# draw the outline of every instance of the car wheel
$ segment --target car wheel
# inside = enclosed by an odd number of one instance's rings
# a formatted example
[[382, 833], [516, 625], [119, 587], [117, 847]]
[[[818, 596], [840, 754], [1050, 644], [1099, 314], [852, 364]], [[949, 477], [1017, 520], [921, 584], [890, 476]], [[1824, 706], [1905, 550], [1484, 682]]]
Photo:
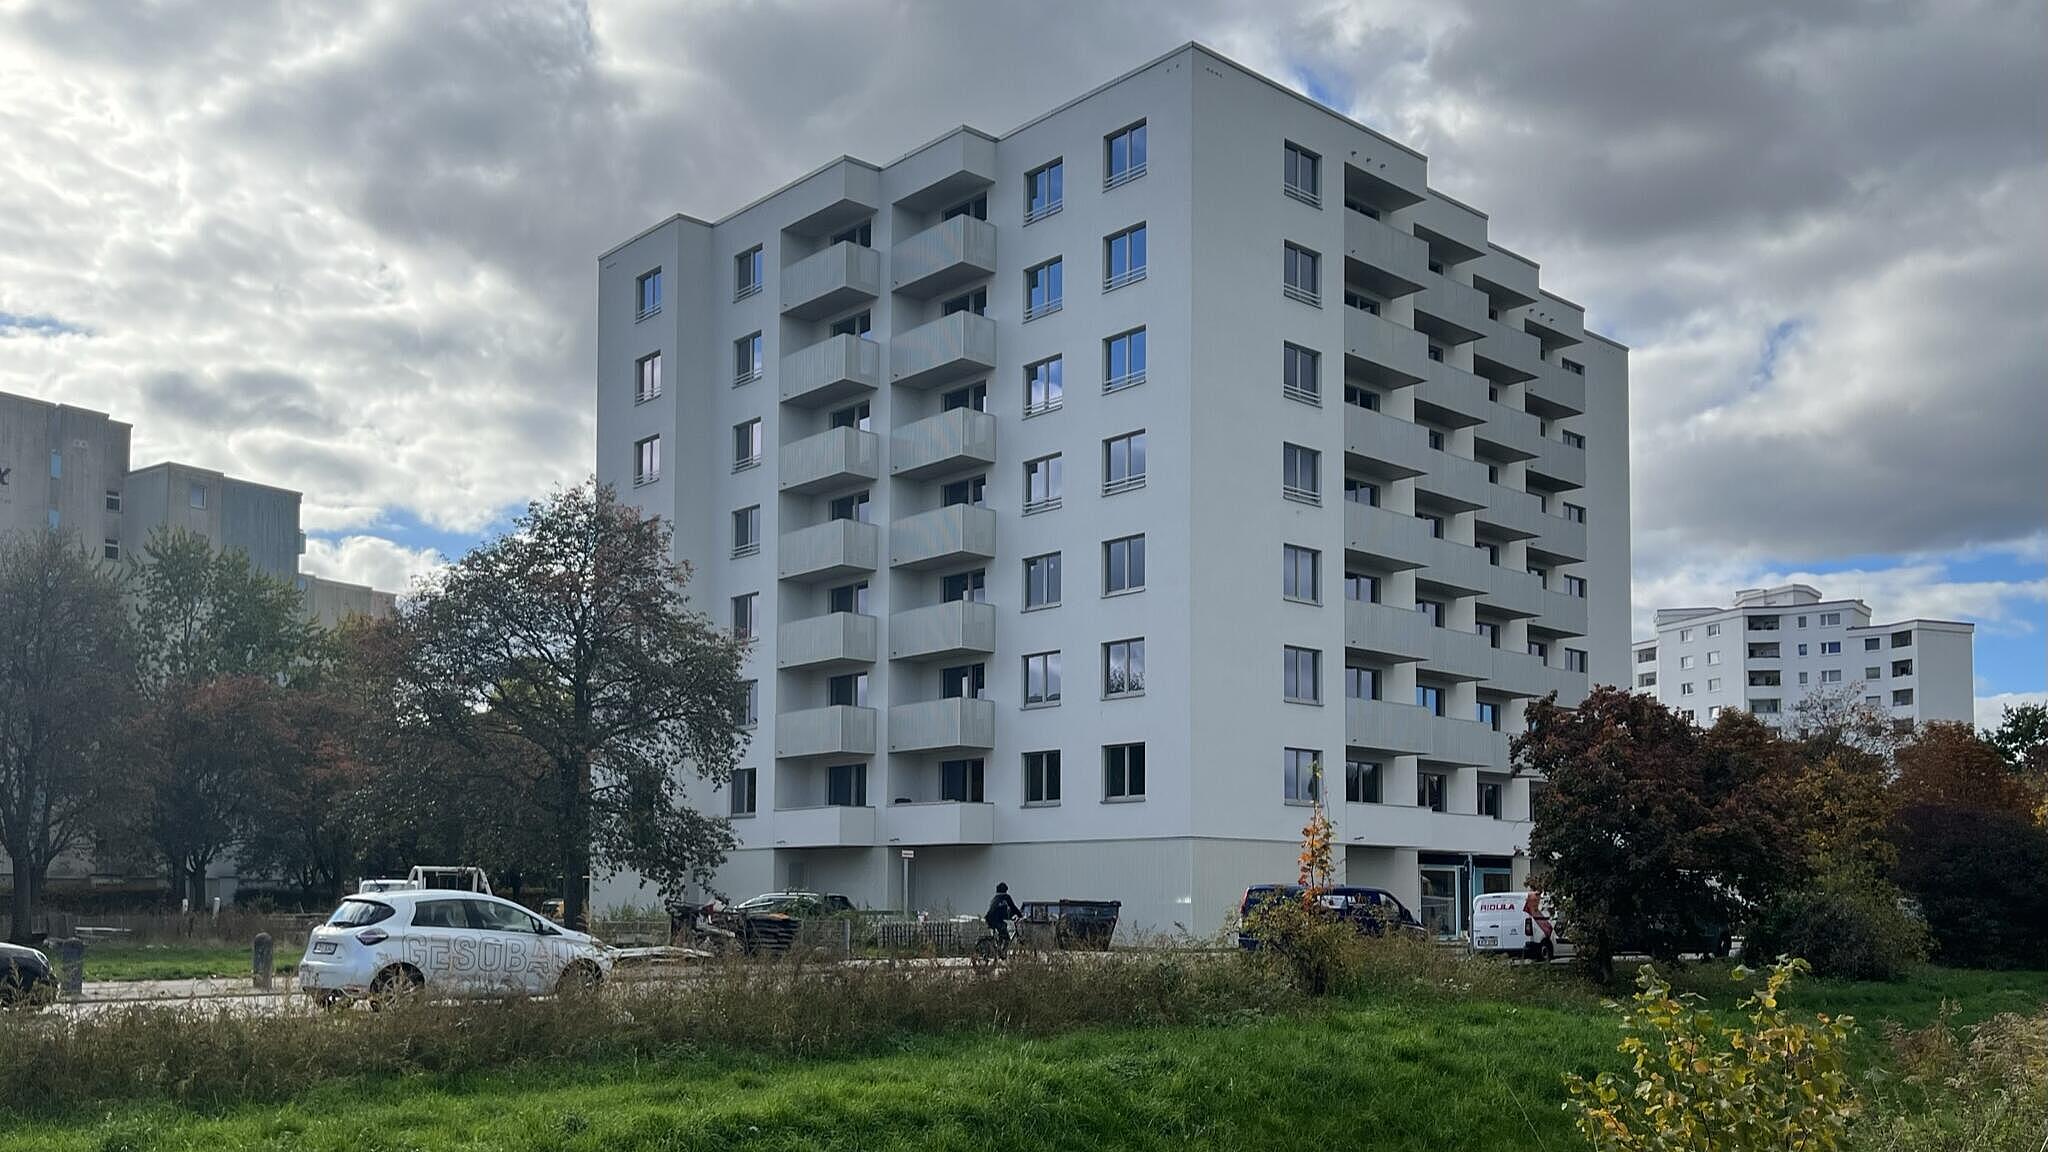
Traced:
[[603, 975], [597, 965], [587, 960], [579, 960], [567, 965], [558, 982], [556, 992], [560, 995], [586, 994], [597, 990], [602, 985]]
[[342, 993], [333, 991], [319, 991], [313, 995], [314, 1002], [320, 1009], [333, 1009], [342, 1003], [345, 998]]
[[385, 969], [374, 978], [370, 987], [370, 1005], [373, 1011], [380, 1011], [417, 996], [424, 987], [423, 977], [416, 969], [402, 965]]
[[1555, 950], [1553, 941], [1546, 940], [1542, 942], [1539, 951], [1540, 960], [1547, 963], [1554, 959]]

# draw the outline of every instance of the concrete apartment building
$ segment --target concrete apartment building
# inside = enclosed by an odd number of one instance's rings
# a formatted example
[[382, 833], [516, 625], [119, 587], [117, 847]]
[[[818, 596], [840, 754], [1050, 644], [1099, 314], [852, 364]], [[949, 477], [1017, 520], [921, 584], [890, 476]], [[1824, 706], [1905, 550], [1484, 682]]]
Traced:
[[1655, 617], [1656, 637], [1634, 642], [1631, 685], [1706, 727], [1730, 709], [1747, 710], [1774, 724], [1794, 724], [1799, 704], [1812, 692], [1850, 693], [1904, 723], [1932, 720], [1974, 722], [1973, 623], [1920, 619], [1873, 624], [1869, 607], [1858, 599], [1829, 599], [1811, 585], [1793, 584], [1773, 588], [1738, 590], [1731, 607], [1660, 608]]
[[[1508, 775], [1508, 741], [1529, 701], [1555, 691], [1566, 704], [1628, 674], [1627, 350], [1584, 329], [1582, 309], [1541, 289], [1536, 264], [1488, 241], [1486, 216], [1429, 189], [1424, 156], [1191, 44], [1001, 136], [962, 127], [882, 167], [845, 156], [713, 223], [675, 215], [599, 257], [598, 475], [644, 509], [672, 519], [698, 605], [749, 636], [757, 727], [739, 780], [704, 803], [732, 813], [741, 845], [719, 878], [730, 897], [789, 887], [842, 892], [869, 906], [979, 912], [998, 880], [1022, 898], [1120, 898], [1127, 928], [1214, 932], [1248, 884], [1293, 879], [1300, 831], [1318, 792], [1336, 826], [1343, 875], [1392, 889], [1443, 933], [1459, 931], [1471, 896], [1525, 876], [1530, 782]], [[649, 898], [628, 875], [601, 886], [596, 903]]]

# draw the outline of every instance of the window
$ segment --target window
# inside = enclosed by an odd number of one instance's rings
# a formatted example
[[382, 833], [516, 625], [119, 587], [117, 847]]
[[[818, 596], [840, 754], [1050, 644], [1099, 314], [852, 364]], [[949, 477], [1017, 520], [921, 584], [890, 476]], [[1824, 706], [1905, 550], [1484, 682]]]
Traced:
[[1482, 700], [1476, 703], [1475, 717], [1477, 721], [1496, 731], [1500, 730], [1500, 717], [1498, 703]]
[[1057, 159], [1026, 174], [1026, 208], [1024, 221], [1027, 225], [1059, 212], [1063, 206], [1063, 162]]
[[1914, 673], [1912, 660], [1894, 660], [1891, 666], [1891, 675], [1895, 678], [1912, 676]]
[[831, 588], [828, 593], [828, 612], [868, 615], [869, 599], [869, 585], [865, 580]]
[[1110, 190], [1143, 176], [1146, 170], [1146, 124], [1141, 121], [1105, 137], [1105, 170], [1104, 189]]
[[970, 313], [974, 315], [986, 315], [987, 307], [987, 288], [981, 287], [945, 300], [941, 307], [941, 316], [948, 316], [958, 313]]
[[862, 523], [872, 523], [872, 506], [871, 493], [865, 490], [835, 498], [829, 503], [829, 519], [837, 521], [852, 521]]
[[987, 217], [987, 197], [985, 191], [956, 204], [942, 211], [941, 215], [942, 221], [962, 217], [966, 217], [985, 221]]
[[1055, 259], [1026, 270], [1026, 306], [1024, 316], [1026, 321], [1049, 315], [1060, 310], [1063, 300], [1063, 272], [1061, 259]]
[[1283, 445], [1283, 495], [1287, 498], [1311, 504], [1320, 504], [1320, 451], [1289, 443]]
[[662, 271], [658, 268], [638, 276], [636, 283], [637, 312], [636, 319], [643, 319], [660, 312], [662, 304]]
[[1374, 575], [1348, 571], [1345, 575], [1345, 594], [1347, 600], [1368, 603], [1378, 603], [1380, 599], [1379, 578]]
[[1584, 435], [1573, 431], [1566, 430], [1561, 432], [1561, 439], [1566, 446], [1581, 450], [1585, 449], [1586, 441]]
[[1680, 686], [1680, 692], [1681, 696], [1688, 696], [1694, 694], [1695, 686], [1694, 682], [1683, 682]]
[[1288, 298], [1320, 308], [1320, 254], [1289, 242], [1283, 245], [1283, 292]]
[[1145, 745], [1141, 743], [1105, 745], [1103, 749], [1104, 797], [1111, 800], [1143, 797], [1146, 793], [1145, 766]]
[[660, 437], [657, 435], [638, 440], [635, 445], [635, 485], [643, 485], [659, 480], [661, 473]]
[[1656, 648], [1647, 648], [1636, 651], [1635, 656], [1636, 663], [1647, 663], [1654, 662], [1656, 658]]
[[636, 363], [636, 374], [635, 403], [645, 403], [659, 397], [662, 393], [661, 364], [661, 355], [657, 352], [641, 358]]
[[1808, 656], [1808, 645], [1805, 643], [1799, 643], [1796, 650], [1798, 656], [1803, 657]]
[[1503, 797], [1504, 787], [1501, 781], [1482, 779], [1478, 782], [1477, 802], [1478, 814], [1498, 821], [1503, 818]]
[[1061, 753], [1057, 750], [1024, 753], [1023, 760], [1025, 787], [1025, 803], [1029, 805], [1050, 805], [1059, 803], [1061, 797], [1060, 764]]
[[1891, 648], [1910, 647], [1913, 641], [1913, 634], [1910, 629], [1891, 633], [1890, 644]]
[[1427, 431], [1427, 445], [1433, 450], [1441, 451], [1445, 449], [1446, 439], [1445, 433], [1441, 430], [1430, 427]]
[[1689, 670], [1695, 667], [1696, 663], [1696, 657], [1689, 655], [1682, 655], [1679, 661], [1679, 668], [1682, 670]]
[[757, 789], [756, 770], [751, 768], [736, 768], [732, 773], [730, 808], [729, 814], [735, 816], [755, 815], [757, 802]]
[[1382, 765], [1378, 762], [1360, 759], [1346, 758], [1346, 801], [1352, 803], [1382, 803]]
[[1025, 606], [1026, 610], [1055, 606], [1061, 602], [1061, 553], [1055, 552], [1024, 559]]
[[1416, 705], [1437, 716], [1444, 716], [1444, 699], [1443, 690], [1436, 686], [1418, 684], [1415, 695]]
[[1440, 628], [1444, 627], [1444, 618], [1445, 606], [1443, 602], [1425, 599], [1418, 599], [1415, 610], [1429, 620], [1434, 627]]
[[1319, 753], [1313, 750], [1286, 747], [1283, 753], [1283, 797], [1289, 803], [1311, 804], [1320, 802]]
[[1715, 650], [1711, 650], [1706, 653], [1706, 664], [1710, 666], [1717, 665], [1721, 663], [1722, 652]]
[[1657, 684], [1657, 674], [1654, 672], [1647, 672], [1637, 674], [1636, 686], [1640, 688], [1653, 687]]
[[1584, 366], [1575, 361], [1568, 359], [1562, 359], [1562, 365], [1567, 372], [1576, 375], [1584, 375]]
[[1103, 392], [1106, 394], [1141, 383], [1146, 379], [1147, 349], [1146, 330], [1141, 327], [1107, 338], [1104, 342]]
[[1311, 649], [1288, 646], [1283, 648], [1283, 698], [1290, 702], [1316, 704], [1321, 703], [1320, 676], [1320, 651]]
[[1294, 545], [1283, 545], [1283, 596], [1290, 599], [1320, 604], [1320, 551]]
[[1288, 141], [1283, 148], [1283, 190], [1285, 194], [1313, 207], [1320, 208], [1320, 156]]
[[1377, 483], [1356, 477], [1346, 476], [1344, 486], [1344, 499], [1350, 502], [1377, 507], [1380, 502], [1380, 489]]
[[1840, 654], [1842, 649], [1842, 644], [1838, 641], [1826, 641], [1821, 643], [1820, 647], [1822, 655], [1833, 655]]
[[758, 245], [735, 256], [735, 281], [734, 300], [741, 300], [760, 292], [763, 284], [763, 248]]
[[1879, 637], [1872, 636], [1864, 638], [1863, 645], [1865, 651], [1878, 651], [1882, 645]]
[[871, 337], [871, 315], [869, 311], [863, 310], [833, 321], [829, 328], [829, 336], [848, 336], [865, 339]]
[[51, 531], [59, 530], [62, 522], [61, 511], [56, 508], [48, 508], [46, 516], [46, 523]]
[[757, 593], [748, 593], [731, 598], [732, 631], [737, 638], [747, 638], [755, 635], [756, 619]]
[[941, 699], [983, 699], [987, 698], [985, 665], [980, 663], [949, 667], [941, 669]]
[[1025, 371], [1026, 396], [1023, 416], [1029, 417], [1057, 410], [1063, 405], [1063, 357], [1055, 356], [1026, 366]]
[[1102, 646], [1104, 662], [1104, 696], [1115, 697], [1142, 693], [1144, 686], [1145, 665], [1144, 642], [1141, 638], [1106, 643]]
[[1478, 619], [1475, 623], [1474, 632], [1485, 640], [1490, 648], [1496, 649], [1500, 648], [1500, 625], [1495, 622]]
[[1146, 434], [1141, 430], [1103, 440], [1103, 495], [1112, 495], [1144, 486], [1146, 479]]
[[1914, 701], [1914, 690], [1910, 688], [1893, 690], [1892, 701], [1893, 706], [1911, 706]]
[[1024, 706], [1029, 707], [1057, 704], [1061, 698], [1061, 654], [1057, 651], [1024, 656], [1025, 683]]
[[1142, 590], [1145, 585], [1145, 536], [1140, 534], [1105, 541], [1103, 545], [1103, 594], [1108, 595]]
[[975, 569], [966, 572], [949, 574], [941, 578], [941, 597], [944, 602], [964, 601], [980, 603], [986, 601], [985, 570]]
[[193, 509], [203, 510], [207, 508], [209, 495], [207, 486], [200, 483], [191, 483], [188, 488], [188, 506]]
[[1381, 315], [1381, 305], [1379, 301], [1347, 286], [1344, 295], [1344, 302], [1347, 307], [1354, 308], [1365, 312], [1370, 315], [1377, 316]]
[[1808, 617], [1804, 615], [1799, 615], [1796, 619], [1796, 627], [1802, 629], [1808, 627]]
[[103, 539], [103, 559], [117, 562], [120, 558], [120, 545], [118, 539], [112, 537]]
[[741, 728], [753, 728], [759, 725], [759, 686], [757, 680], [745, 680], [743, 684], [743, 694]]
[[758, 466], [762, 461], [763, 443], [762, 421], [758, 418], [734, 425], [732, 470], [736, 472]]
[[867, 401], [862, 401], [832, 411], [828, 417], [828, 423], [831, 428], [846, 428], [864, 431], [871, 430], [872, 420], [871, 404]]
[[1839, 626], [1841, 623], [1841, 615], [1839, 612], [1821, 613], [1820, 616], [1819, 625], [1822, 627], [1828, 627]]
[[833, 765], [828, 770], [828, 806], [866, 807], [866, 763], [846, 765]]
[[1722, 706], [1718, 705], [1713, 705], [1708, 708], [1708, 720], [1713, 721], [1718, 720], [1723, 710]]
[[961, 409], [979, 412], [987, 412], [987, 384], [983, 381], [946, 391], [941, 396], [941, 410], [948, 412]]
[[[104, 507], [107, 512], [118, 513], [122, 511], [122, 493], [117, 490], [106, 490], [104, 497]], [[1870, 646], [1875, 647], [1874, 638]]]
[[1055, 454], [1025, 462], [1025, 491], [1023, 513], [1027, 515], [1059, 508], [1061, 503], [1063, 469], [1061, 455]]
[[1547, 665], [1548, 647], [1546, 641], [1528, 641], [1528, 652]]
[[734, 341], [735, 365], [734, 386], [739, 386], [761, 379], [763, 374], [762, 353], [762, 333], [756, 332]]
[[946, 507], [955, 506], [985, 507], [986, 475], [977, 475], [945, 483], [941, 489], [941, 505]]
[[1291, 399], [1315, 405], [1320, 405], [1320, 353], [1292, 344], [1283, 344], [1283, 395]]
[[[1573, 523], [1584, 524], [1586, 520], [1586, 510], [1584, 506], [1569, 502], [1561, 502], [1561, 518]], [[1718, 635], [1718, 625], [1710, 625], [1708, 635]]]
[[1722, 682], [1721, 678], [1709, 678], [1707, 685], [1707, 692], [1712, 693], [1717, 692], [1721, 690]]
[[761, 544], [760, 531], [760, 507], [756, 505], [734, 511], [732, 515], [732, 527], [733, 535], [732, 556], [736, 558], [755, 555], [759, 552]]
[[1721, 634], [1721, 625], [1718, 623], [1712, 623], [1706, 626], [1706, 636], [1710, 638]]
[[1863, 673], [1863, 678], [1867, 681], [1874, 681], [1882, 678], [1882, 674], [1883, 670], [1881, 666], [1865, 666]]
[[1111, 291], [1145, 278], [1147, 268], [1146, 227], [1141, 223], [1104, 238], [1104, 270], [1103, 291]]
[[1345, 387], [1345, 402], [1371, 411], [1380, 411], [1380, 399], [1378, 393], [1361, 386], [1347, 383]]
[[1379, 669], [1373, 668], [1347, 665], [1345, 672], [1345, 690], [1347, 699], [1364, 700], [1377, 700], [1381, 698], [1381, 674]]
[[1584, 578], [1570, 575], [1565, 575], [1563, 579], [1565, 594], [1575, 598], [1586, 598], [1587, 592], [1587, 586]]
[[1417, 806], [1438, 812], [1447, 812], [1448, 777], [1443, 772], [1423, 771], [1418, 773], [1417, 782]]
[[834, 234], [830, 238], [830, 244], [847, 243], [862, 247], [872, 247], [872, 217]]
[[1442, 539], [1444, 532], [1444, 521], [1442, 516], [1432, 513], [1419, 511], [1415, 514], [1415, 518], [1427, 524], [1433, 538]]
[[1843, 674], [1841, 669], [1825, 669], [1820, 672], [1820, 682], [1824, 684], [1837, 684], [1843, 682]]
[[1810, 672], [1801, 670], [1798, 674], [1798, 683], [1803, 686], [1809, 683]]
[[831, 677], [828, 681], [828, 703], [834, 706], [865, 707], [868, 703], [869, 678], [867, 672], [843, 674]]

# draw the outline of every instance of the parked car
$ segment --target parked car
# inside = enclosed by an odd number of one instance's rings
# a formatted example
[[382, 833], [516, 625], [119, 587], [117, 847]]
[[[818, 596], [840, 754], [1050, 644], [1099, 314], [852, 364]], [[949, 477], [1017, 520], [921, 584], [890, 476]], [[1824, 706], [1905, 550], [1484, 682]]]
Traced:
[[441, 889], [407, 890], [346, 897], [326, 923], [313, 930], [298, 970], [299, 987], [328, 1005], [345, 999], [365, 999], [377, 1006], [404, 995], [455, 996], [539, 995], [596, 986], [611, 973], [615, 955], [588, 934], [563, 928], [511, 901], [483, 893]]
[[48, 956], [37, 949], [0, 942], [0, 1008], [22, 1005], [41, 1005], [55, 999], [59, 986], [58, 978]]
[[[1383, 889], [1362, 886], [1340, 885], [1324, 889], [1317, 899], [1321, 906], [1352, 924], [1361, 935], [1380, 936], [1390, 931], [1421, 936], [1424, 932], [1423, 926], [1397, 897]], [[1241, 948], [1253, 950], [1259, 947], [1259, 941], [1244, 930], [1245, 922], [1259, 906], [1279, 900], [1300, 900], [1306, 889], [1300, 884], [1260, 884], [1247, 889], [1240, 904], [1238, 942]]]
[[857, 910], [850, 898], [840, 894], [804, 892], [774, 892], [756, 896], [715, 917], [714, 922], [734, 933], [743, 949], [750, 954], [764, 953], [778, 955], [790, 950], [805, 922], [855, 914]]
[[1483, 894], [1474, 899], [1470, 938], [1473, 951], [1505, 953], [1545, 960], [1573, 955], [1572, 945], [1559, 935], [1553, 908], [1548, 898], [1533, 890]]

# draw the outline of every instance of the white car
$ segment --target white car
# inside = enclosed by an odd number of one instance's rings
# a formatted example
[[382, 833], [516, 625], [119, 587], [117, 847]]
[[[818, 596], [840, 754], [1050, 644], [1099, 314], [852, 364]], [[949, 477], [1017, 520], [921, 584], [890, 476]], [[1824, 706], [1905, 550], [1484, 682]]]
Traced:
[[325, 1003], [364, 998], [377, 1005], [402, 995], [420, 993], [435, 997], [546, 995], [563, 990], [595, 987], [611, 974], [614, 953], [587, 934], [560, 927], [509, 900], [473, 891], [426, 889], [347, 896], [326, 923], [313, 930], [298, 971], [299, 988]]
[[1550, 899], [1534, 890], [1484, 894], [1475, 898], [1472, 912], [1470, 942], [1474, 951], [1505, 953], [1529, 958], [1546, 960], [1574, 955], [1573, 945], [1560, 935]]

